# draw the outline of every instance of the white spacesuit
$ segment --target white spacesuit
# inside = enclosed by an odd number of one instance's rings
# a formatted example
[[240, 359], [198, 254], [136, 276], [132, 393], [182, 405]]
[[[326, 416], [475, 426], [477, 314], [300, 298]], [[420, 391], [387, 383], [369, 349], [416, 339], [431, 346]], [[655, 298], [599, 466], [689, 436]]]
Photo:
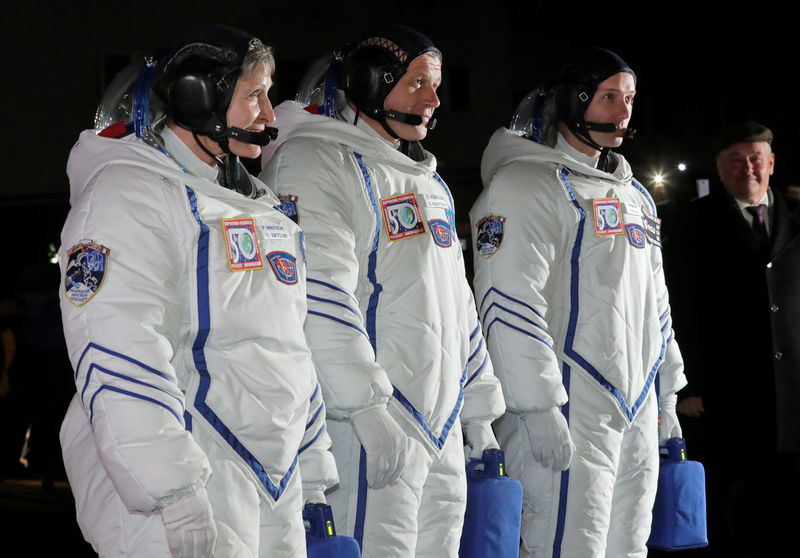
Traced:
[[[273, 207], [278, 202], [270, 192], [253, 199], [217, 184], [217, 169], [200, 160], [169, 127], [159, 131], [163, 147], [131, 135], [119, 138], [97, 136], [94, 130], [83, 131], [70, 156], [71, 210], [63, 229], [59, 257], [64, 279], [60, 296], [64, 328], [77, 388], [61, 431], [64, 458], [83, 534], [101, 556], [169, 556], [173, 545], [164, 529], [171, 524], [180, 537], [204, 536], [217, 527], [216, 556], [305, 556], [305, 536], [301, 513], [304, 492], [322, 491], [338, 481], [325, 423], [322, 396], [302, 327], [306, 316], [305, 257], [301, 230]], [[190, 525], [192, 497], [204, 501], [207, 494], [214, 520], [181, 534], [180, 525]]]
[[[338, 528], [362, 541], [363, 556], [457, 556], [466, 496], [464, 456], [460, 422], [476, 432], [474, 446], [482, 445], [477, 432], [488, 432], [494, 444], [488, 425], [505, 410], [500, 387], [486, 352], [454, 225], [454, 205], [449, 189], [437, 174], [435, 157], [419, 149], [419, 161], [400, 152], [361, 119], [355, 126], [356, 113], [343, 102], [334, 118], [310, 114], [294, 103], [279, 104], [275, 114], [293, 124], [291, 130], [282, 129], [283, 142], [260, 177], [278, 192], [287, 213], [296, 218], [307, 235], [309, 271], [309, 317], [305, 328], [318, 368], [329, 417], [328, 424], [342, 485], [328, 494]], [[408, 459], [400, 481], [378, 489], [367, 489], [368, 461], [351, 421], [366, 409], [388, 403], [389, 413], [409, 437]]]
[[[506, 449], [508, 474], [521, 479], [525, 491], [521, 556], [645, 556], [658, 470], [658, 404], [655, 383], [674, 418], [674, 393], [685, 384], [680, 354], [672, 334], [667, 292], [664, 284], [655, 204], [644, 188], [633, 179], [629, 165], [622, 157], [609, 151], [607, 171], [596, 168], [598, 161], [574, 148], [559, 134], [553, 147], [533, 141], [503, 127], [492, 136], [482, 160], [481, 172], [485, 188], [470, 212], [475, 250], [475, 293], [487, 343], [510, 410], [495, 428], [502, 447]], [[676, 420], [664, 436], [680, 435]]]

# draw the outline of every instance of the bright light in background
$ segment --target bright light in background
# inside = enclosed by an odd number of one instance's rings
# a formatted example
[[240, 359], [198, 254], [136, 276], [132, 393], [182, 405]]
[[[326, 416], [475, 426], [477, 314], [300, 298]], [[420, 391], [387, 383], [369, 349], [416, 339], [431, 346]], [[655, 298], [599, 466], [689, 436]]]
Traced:
[[685, 163], [682, 162], [678, 164], [677, 167], [680, 172], [682, 172], [686, 171], [687, 167]]
[[54, 243], [49, 243], [48, 250], [48, 256], [50, 264], [58, 264], [58, 249]]
[[663, 186], [663, 182], [664, 178], [662, 174], [658, 173], [656, 173], [653, 178], [654, 184], [657, 186]]

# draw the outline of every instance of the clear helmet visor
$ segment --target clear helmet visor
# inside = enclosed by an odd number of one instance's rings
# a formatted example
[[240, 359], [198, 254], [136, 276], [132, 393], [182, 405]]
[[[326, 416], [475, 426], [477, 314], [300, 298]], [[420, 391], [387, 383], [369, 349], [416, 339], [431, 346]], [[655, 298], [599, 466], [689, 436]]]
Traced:
[[135, 122], [138, 127], [150, 128], [150, 123], [162, 119], [164, 114], [163, 104], [160, 99], [150, 88], [150, 79], [156, 64], [143, 58], [130, 64], [118, 73], [106, 88], [95, 113], [94, 122], [94, 129], [97, 133], [118, 122], [128, 123]]
[[518, 105], [513, 115], [509, 126], [509, 130], [531, 140], [549, 145], [554, 145], [557, 131], [557, 122], [553, 92], [543, 87], [537, 87], [525, 96]]
[[328, 116], [332, 116], [338, 108], [337, 93], [339, 86], [338, 82], [342, 59], [342, 55], [336, 52], [330, 52], [313, 62], [300, 81], [295, 99], [299, 103], [304, 106], [315, 105], [321, 107], [320, 112]]
[[323, 97], [325, 84], [331, 61], [333, 57], [333, 53], [329, 53], [315, 60], [309, 67], [301, 79], [299, 83], [295, 99], [299, 103], [305, 106], [312, 104], [321, 104]]

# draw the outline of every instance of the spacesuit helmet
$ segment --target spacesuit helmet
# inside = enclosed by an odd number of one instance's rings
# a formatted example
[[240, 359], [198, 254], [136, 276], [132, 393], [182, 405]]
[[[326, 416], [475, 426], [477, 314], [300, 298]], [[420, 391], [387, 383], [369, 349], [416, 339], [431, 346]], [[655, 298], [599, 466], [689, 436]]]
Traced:
[[[416, 126], [422, 122], [421, 116], [384, 109], [384, 105], [386, 98], [407, 70], [412, 61], [423, 54], [432, 54], [442, 59], [442, 54], [427, 36], [415, 30], [404, 26], [392, 25], [380, 29], [347, 48], [342, 56], [339, 86], [358, 110], [380, 123], [389, 134], [396, 138], [396, 134], [387, 125], [386, 120], [392, 120]], [[432, 130], [435, 125], [435, 119], [431, 119], [427, 127]]]
[[[133, 129], [137, 106], [136, 100], [137, 86], [140, 80], [140, 76], [150, 74], [156, 63], [150, 58], [141, 57], [132, 62], [119, 71], [104, 90], [102, 98], [95, 111], [94, 128], [96, 133], [106, 135], [115, 135], [130, 133]], [[150, 95], [148, 90], [146, 94], [141, 96], [139, 100], [144, 101], [147, 106], [146, 114], [141, 115], [142, 121], [146, 121], [146, 126], [153, 122], [163, 119], [164, 114], [163, 105], [155, 94]], [[115, 129], [110, 128], [115, 125]]]
[[[609, 50], [597, 47], [590, 47], [575, 51], [563, 65], [554, 85], [556, 115], [579, 140], [596, 149], [604, 149], [593, 141], [589, 133], [590, 131], [603, 132], [613, 132], [617, 127], [612, 123], [586, 122], [585, 115], [599, 84], [617, 73], [624, 72], [631, 74], [635, 81], [636, 75], [629, 65], [616, 54]], [[630, 128], [627, 137], [632, 138], [635, 131]]]
[[163, 101], [166, 113], [178, 125], [196, 134], [208, 137], [219, 144], [225, 152], [229, 152], [228, 139], [264, 146], [278, 135], [276, 128], [267, 128], [262, 132], [254, 132], [229, 126], [226, 118], [237, 81], [243, 72], [247, 73], [261, 64], [267, 64], [271, 72], [275, 65], [272, 50], [258, 39], [241, 30], [218, 24], [214, 24], [193, 29], [180, 36], [165, 55], [160, 57], [152, 79], [152, 88]]
[[520, 101], [512, 117], [509, 127], [510, 131], [533, 141], [553, 147], [556, 142], [558, 132], [554, 98], [555, 94], [548, 86], [544, 85], [535, 88]]

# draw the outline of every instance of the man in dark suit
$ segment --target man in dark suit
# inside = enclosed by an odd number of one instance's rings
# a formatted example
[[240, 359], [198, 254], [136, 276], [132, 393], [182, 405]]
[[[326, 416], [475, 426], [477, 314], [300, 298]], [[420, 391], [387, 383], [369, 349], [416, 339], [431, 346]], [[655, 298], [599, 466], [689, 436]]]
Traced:
[[705, 464], [707, 475], [710, 545], [706, 553], [717, 556], [777, 556], [788, 540], [797, 547], [790, 525], [798, 525], [800, 430], [800, 211], [768, 184], [776, 162], [771, 148], [773, 133], [761, 124], [745, 122], [724, 130], [715, 142], [716, 163], [722, 186], [708, 196], [694, 200], [678, 215], [665, 250], [667, 276], [675, 331], [684, 357], [689, 385], [681, 391], [678, 410], [689, 418], [682, 420], [691, 453]]

